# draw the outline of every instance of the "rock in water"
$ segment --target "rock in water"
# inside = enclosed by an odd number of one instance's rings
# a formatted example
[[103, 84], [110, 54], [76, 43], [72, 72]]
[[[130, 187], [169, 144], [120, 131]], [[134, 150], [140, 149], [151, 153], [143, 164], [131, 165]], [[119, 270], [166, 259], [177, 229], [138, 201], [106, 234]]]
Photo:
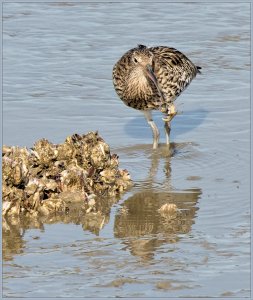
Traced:
[[103, 197], [115, 197], [127, 189], [132, 183], [128, 172], [118, 168], [118, 155], [110, 153], [110, 146], [95, 132], [89, 132], [88, 134], [82, 135], [75, 134], [66, 138], [65, 142], [61, 144], [52, 144], [47, 139], [42, 139], [36, 142], [30, 151], [25, 148], [3, 146], [2, 173], [3, 182], [2, 193], [3, 200], [2, 211], [2, 215], [18, 215], [22, 213], [35, 215], [39, 214], [46, 215], [53, 212], [68, 211], [72, 204], [80, 203], [86, 211], [91, 210], [96, 211], [96, 199]]

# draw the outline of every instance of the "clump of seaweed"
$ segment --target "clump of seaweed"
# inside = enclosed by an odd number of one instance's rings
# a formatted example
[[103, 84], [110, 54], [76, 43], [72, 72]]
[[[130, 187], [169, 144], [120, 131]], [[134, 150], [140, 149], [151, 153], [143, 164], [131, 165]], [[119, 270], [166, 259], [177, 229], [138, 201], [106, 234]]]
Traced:
[[119, 169], [119, 163], [117, 154], [111, 154], [109, 145], [99, 136], [97, 132], [89, 132], [88, 134], [80, 135], [76, 134], [67, 137], [64, 143], [60, 144], [53, 144], [46, 139], [42, 139], [36, 142], [30, 150], [26, 148], [3, 146], [2, 172], [3, 174], [2, 178], [3, 184], [2, 190], [3, 206], [2, 211], [3, 215], [18, 215], [22, 213], [32, 215], [47, 215], [54, 212], [65, 212], [78, 203], [85, 212], [96, 212], [97, 199], [115, 197], [119, 195], [131, 185], [131, 180], [128, 171]]

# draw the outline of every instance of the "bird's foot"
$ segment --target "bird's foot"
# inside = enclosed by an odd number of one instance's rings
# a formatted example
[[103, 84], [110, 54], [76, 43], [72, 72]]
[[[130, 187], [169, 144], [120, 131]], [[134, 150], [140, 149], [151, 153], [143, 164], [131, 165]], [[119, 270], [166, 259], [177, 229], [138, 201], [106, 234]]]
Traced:
[[159, 111], [163, 113], [169, 112], [168, 111], [168, 110], [166, 106], [161, 104], [159, 106]]
[[175, 106], [176, 105], [172, 104], [169, 109], [164, 118], [163, 119], [164, 122], [170, 122], [174, 117], [174, 116], [178, 114], [178, 113], [175, 108]]

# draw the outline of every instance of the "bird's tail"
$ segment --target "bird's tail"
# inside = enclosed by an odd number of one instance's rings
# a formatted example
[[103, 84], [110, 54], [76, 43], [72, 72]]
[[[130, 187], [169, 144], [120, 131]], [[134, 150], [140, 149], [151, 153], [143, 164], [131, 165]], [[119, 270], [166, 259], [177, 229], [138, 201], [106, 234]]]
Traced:
[[203, 69], [199, 66], [196, 66], [197, 70], [197, 73], [201, 74], [201, 71], [199, 70]]

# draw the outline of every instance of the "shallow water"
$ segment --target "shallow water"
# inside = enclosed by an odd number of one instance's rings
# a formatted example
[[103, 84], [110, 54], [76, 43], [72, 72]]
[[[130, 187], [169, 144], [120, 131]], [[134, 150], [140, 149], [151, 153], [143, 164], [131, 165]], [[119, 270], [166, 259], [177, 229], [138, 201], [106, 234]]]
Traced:
[[[67, 135], [97, 130], [111, 146], [112, 152], [119, 154], [121, 167], [128, 169], [135, 185], [111, 207], [107, 206], [105, 216], [99, 224], [73, 216], [47, 222], [40, 221], [32, 223], [25, 220], [16, 224], [4, 223], [11, 228], [12, 235], [3, 233], [3, 295], [7, 297], [115, 296], [126, 297], [157, 297], [218, 296], [248, 297], [250, 293], [250, 74], [250, 6], [246, 3], [237, 4], [185, 3], [147, 4], [129, 3], [112, 4], [92, 3], [47, 3], [27, 4], [3, 3], [3, 143], [9, 145], [32, 146], [35, 140], [44, 137], [55, 143], [63, 142]], [[173, 120], [171, 137], [173, 142], [170, 152], [163, 144], [157, 151], [153, 151], [151, 145], [151, 132], [140, 112], [127, 108], [117, 97], [112, 86], [111, 75], [112, 66], [125, 51], [139, 43], [151, 45], [168, 45], [179, 49], [189, 56], [193, 62], [202, 66], [203, 72], [177, 100], [177, 107], [182, 113]], [[176, 203], [181, 213], [179, 217], [169, 220], [159, 215], [158, 210], [165, 203]], [[161, 114], [155, 113], [154, 118], [162, 131]], [[161, 141], [166, 140], [162, 133]]]

